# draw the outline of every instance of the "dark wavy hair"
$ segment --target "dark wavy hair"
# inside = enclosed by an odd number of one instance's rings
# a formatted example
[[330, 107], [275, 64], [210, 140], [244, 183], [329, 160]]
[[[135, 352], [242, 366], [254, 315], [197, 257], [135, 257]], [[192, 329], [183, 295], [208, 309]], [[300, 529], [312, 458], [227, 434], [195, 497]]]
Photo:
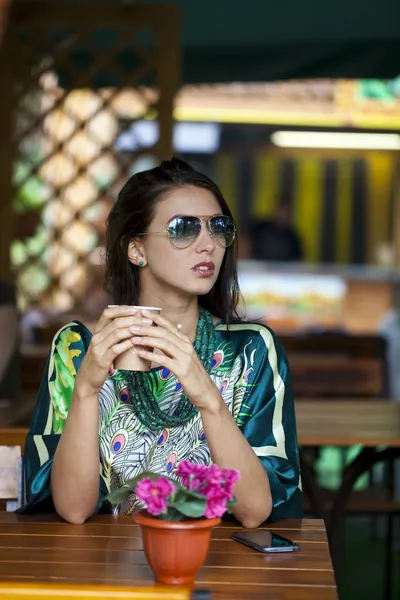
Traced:
[[[138, 234], [146, 232], [154, 214], [157, 203], [172, 191], [190, 185], [209, 190], [216, 198], [223, 214], [232, 217], [231, 212], [219, 188], [210, 178], [194, 169], [187, 163], [177, 158], [163, 162], [160, 166], [133, 175], [122, 188], [107, 220], [106, 249], [106, 268], [105, 289], [113, 298], [116, 304], [138, 304], [140, 291], [139, 267], [132, 264], [127, 258], [129, 242]], [[217, 281], [209, 293], [199, 296], [199, 304], [211, 313], [229, 324], [240, 320], [237, 310], [240, 295], [237, 270], [237, 238], [226, 251]]]

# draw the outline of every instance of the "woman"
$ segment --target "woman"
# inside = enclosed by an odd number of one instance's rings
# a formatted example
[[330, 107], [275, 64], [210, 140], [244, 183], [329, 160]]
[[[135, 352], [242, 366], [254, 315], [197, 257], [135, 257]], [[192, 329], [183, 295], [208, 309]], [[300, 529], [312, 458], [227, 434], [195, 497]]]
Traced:
[[[231, 213], [217, 185], [176, 158], [154, 169], [134, 175], [123, 188], [108, 218], [106, 287], [117, 305], [105, 309], [92, 334], [78, 321], [65, 326], [56, 334], [25, 451], [28, 510], [55, 509], [65, 520], [80, 524], [101, 508], [105, 494], [145, 469], [174, 476], [175, 466], [184, 459], [203, 464], [217, 463], [221, 468], [237, 468], [242, 476], [235, 489], [237, 501], [233, 515], [246, 527], [254, 528], [267, 519], [301, 516], [301, 495], [294, 407], [285, 352], [271, 331], [262, 325], [241, 322], [236, 311], [239, 293], [237, 278], [235, 229]], [[112, 368], [117, 357], [131, 348], [153, 364], [150, 372], [143, 375]], [[129, 513], [141, 506], [133, 496], [130, 502], [111, 509]], [[161, 315], [134, 310], [133, 305], [162, 307]]]

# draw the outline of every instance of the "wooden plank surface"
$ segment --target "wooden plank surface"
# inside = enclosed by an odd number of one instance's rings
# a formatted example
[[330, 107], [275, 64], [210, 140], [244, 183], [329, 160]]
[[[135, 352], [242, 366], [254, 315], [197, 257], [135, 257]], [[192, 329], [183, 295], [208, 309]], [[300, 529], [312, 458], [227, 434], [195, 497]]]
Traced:
[[[35, 516], [17, 515], [13, 513], [0, 513], [0, 580], [6, 581], [63, 583], [66, 587], [79, 584], [93, 586], [143, 586], [149, 589], [154, 585], [153, 575], [144, 556], [140, 529], [130, 517], [96, 516], [83, 525], [71, 525], [59, 520], [56, 515]], [[207, 559], [196, 580], [196, 588], [211, 589], [214, 598], [275, 598], [279, 600], [313, 600], [321, 597], [332, 600], [337, 598], [335, 581], [324, 526], [322, 520], [289, 520], [264, 526], [299, 543], [301, 547], [300, 551], [286, 554], [263, 555], [231, 539], [232, 532], [241, 528], [227, 523], [214, 529]]]
[[[81, 585], [67, 584], [58, 585], [53, 583], [49, 584], [16, 584], [12, 581], [0, 583], [0, 600], [44, 600], [50, 598], [60, 598], [78, 600], [88, 599], [121, 600], [196, 600], [205, 596], [197, 596], [188, 588], [169, 588], [157, 586], [133, 587], [129, 586], [104, 586], [97, 584], [82, 586]], [[211, 600], [225, 600], [238, 598], [260, 600], [294, 600], [337, 600], [337, 594], [334, 589], [317, 587], [313, 588], [305, 587], [295, 589], [288, 586], [269, 586], [268, 589], [259, 590], [241, 585], [231, 586], [215, 584], [212, 590]], [[194, 588], [199, 590], [203, 588]]]
[[323, 446], [327, 445], [347, 447], [353, 445], [360, 445], [368, 447], [383, 445], [391, 447], [400, 447], [400, 403], [392, 402], [385, 400], [336, 400], [315, 399], [311, 400], [297, 400], [296, 405], [296, 417], [299, 446]]
[[[14, 428], [2, 427], [0, 430], [0, 446], [21, 446], [21, 451], [23, 452], [26, 436], [29, 431], [25, 428]], [[1, 411], [0, 414], [1, 417]]]

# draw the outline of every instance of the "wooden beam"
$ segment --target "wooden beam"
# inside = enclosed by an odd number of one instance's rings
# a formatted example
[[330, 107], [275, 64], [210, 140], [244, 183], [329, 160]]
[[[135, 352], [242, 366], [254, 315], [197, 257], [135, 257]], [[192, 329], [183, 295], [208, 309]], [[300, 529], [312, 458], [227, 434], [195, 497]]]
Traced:
[[7, 21], [8, 14], [8, 10], [10, 5], [10, 0], [0, 0], [0, 44], [1, 44]]
[[7, 51], [6, 46], [6, 26], [9, 9], [11, 4], [11, 0], [0, 0], [0, 76], [2, 84], [2, 92], [0, 96], [0, 163], [2, 167], [0, 171], [0, 187], [1, 191], [0, 204], [0, 277], [11, 282], [13, 278], [10, 261], [10, 246], [13, 234], [12, 189], [12, 164], [11, 160], [12, 132], [12, 82], [13, 78], [11, 62], [6, 60]]

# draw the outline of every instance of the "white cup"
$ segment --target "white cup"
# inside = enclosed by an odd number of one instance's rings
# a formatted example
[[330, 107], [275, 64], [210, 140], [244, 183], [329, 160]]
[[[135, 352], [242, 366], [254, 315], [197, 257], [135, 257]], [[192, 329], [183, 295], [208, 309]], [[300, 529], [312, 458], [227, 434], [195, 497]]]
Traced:
[[[115, 369], [137, 371], [150, 371], [151, 367], [151, 362], [139, 356], [134, 347], [132, 347], [117, 357], [114, 361], [113, 365]], [[134, 306], [139, 312], [145, 310], [149, 312], [153, 311], [159, 314], [162, 309], [158, 307]], [[142, 346], [143, 350], [151, 351], [153, 349]], [[116, 305], [108, 305], [110, 307]]]

